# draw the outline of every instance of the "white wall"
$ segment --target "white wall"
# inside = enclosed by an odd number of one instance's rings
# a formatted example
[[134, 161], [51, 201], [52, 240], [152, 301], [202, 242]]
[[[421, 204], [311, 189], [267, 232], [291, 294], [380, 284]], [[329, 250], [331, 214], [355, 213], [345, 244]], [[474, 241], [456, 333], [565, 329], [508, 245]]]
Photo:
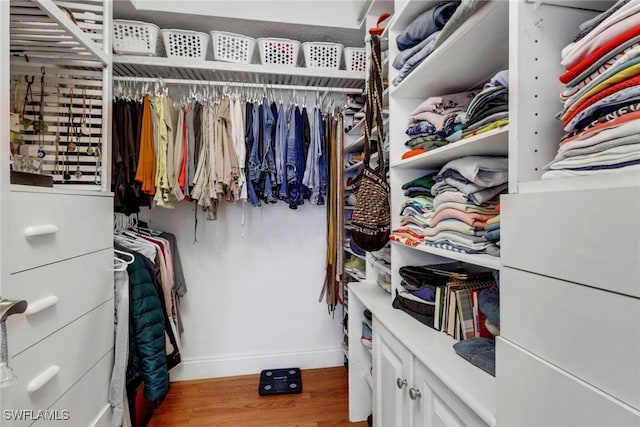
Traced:
[[337, 366], [343, 363], [341, 344], [341, 328], [342, 306], [338, 307], [333, 319], [328, 313], [326, 303], [318, 301], [323, 282], [326, 256], [326, 206], [313, 206], [308, 203], [292, 211], [283, 203], [258, 207], [222, 204], [218, 214], [218, 221], [205, 221], [198, 211], [197, 243], [194, 243], [194, 211], [192, 203], [180, 203], [172, 210], [157, 207], [152, 210], [144, 209], [140, 216], [141, 220], [147, 219], [152, 227], [176, 234], [189, 291], [180, 304], [185, 331], [183, 337], [182, 364], [171, 372], [172, 381], [256, 373], [263, 369], [294, 367], [307, 368]]

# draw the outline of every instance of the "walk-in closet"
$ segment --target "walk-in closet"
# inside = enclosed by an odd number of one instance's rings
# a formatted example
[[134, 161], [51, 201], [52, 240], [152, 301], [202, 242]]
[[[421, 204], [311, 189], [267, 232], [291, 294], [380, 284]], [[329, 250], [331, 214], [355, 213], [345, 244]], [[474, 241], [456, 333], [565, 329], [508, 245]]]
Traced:
[[202, 1], [89, 0], [0, 0], [0, 132], [10, 137], [0, 159], [0, 426], [141, 427], [239, 425], [321, 425], [393, 427], [444, 426], [640, 426], [640, 77], [640, 0], [224, 0]]

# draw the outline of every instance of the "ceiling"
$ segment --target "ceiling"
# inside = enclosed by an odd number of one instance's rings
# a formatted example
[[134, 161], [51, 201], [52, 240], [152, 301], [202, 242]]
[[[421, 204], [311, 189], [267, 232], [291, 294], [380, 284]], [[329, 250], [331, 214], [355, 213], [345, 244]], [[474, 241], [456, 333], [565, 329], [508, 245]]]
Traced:
[[[288, 38], [302, 42], [312, 41], [342, 43], [346, 47], [363, 47], [365, 34], [363, 18], [372, 2], [366, 0], [344, 0], [338, 1], [304, 0], [293, 1], [289, 0], [244, 0], [184, 1], [179, 2], [134, 0], [136, 6], [129, 0], [113, 1], [113, 16], [117, 19], [128, 19], [154, 23], [161, 28], [183, 29], [208, 33], [213, 30], [237, 33], [255, 38], [264, 37]], [[392, 1], [377, 2], [376, 7], [392, 7]], [[331, 22], [338, 22], [337, 16], [341, 16], [341, 27], [331, 26]], [[264, 16], [270, 20], [255, 19], [258, 16]], [[217, 13], [224, 16], [210, 16]], [[176, 10], [185, 11], [177, 14]], [[259, 10], [266, 7], [264, 11]]]

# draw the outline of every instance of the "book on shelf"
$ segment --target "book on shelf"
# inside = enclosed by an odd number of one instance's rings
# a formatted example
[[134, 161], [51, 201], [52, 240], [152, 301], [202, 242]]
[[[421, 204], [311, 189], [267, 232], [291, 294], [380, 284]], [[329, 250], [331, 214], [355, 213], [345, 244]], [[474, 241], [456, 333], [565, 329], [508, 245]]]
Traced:
[[472, 296], [471, 291], [490, 287], [495, 285], [494, 279], [484, 279], [468, 280], [452, 279], [447, 284], [447, 293], [448, 303], [446, 306], [446, 322], [445, 329], [446, 333], [457, 339], [466, 339], [475, 336], [473, 317]]
[[472, 299], [474, 318], [474, 328], [475, 330], [474, 337], [495, 338], [489, 331], [485, 325], [486, 317], [482, 312], [479, 307], [479, 298], [480, 290], [472, 290]]
[[434, 316], [434, 329], [441, 331], [443, 327], [443, 320], [445, 301], [445, 296], [446, 286], [437, 286], [436, 289], [435, 305]]

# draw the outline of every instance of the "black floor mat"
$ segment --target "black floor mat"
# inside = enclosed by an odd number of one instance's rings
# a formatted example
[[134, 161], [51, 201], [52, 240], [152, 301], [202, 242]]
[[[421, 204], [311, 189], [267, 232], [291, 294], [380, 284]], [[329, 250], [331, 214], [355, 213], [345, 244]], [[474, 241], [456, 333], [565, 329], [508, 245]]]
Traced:
[[302, 392], [302, 381], [300, 368], [289, 368], [287, 369], [274, 369], [261, 371], [259, 389], [259, 394], [264, 396], [267, 395], [281, 394], [300, 393]]

